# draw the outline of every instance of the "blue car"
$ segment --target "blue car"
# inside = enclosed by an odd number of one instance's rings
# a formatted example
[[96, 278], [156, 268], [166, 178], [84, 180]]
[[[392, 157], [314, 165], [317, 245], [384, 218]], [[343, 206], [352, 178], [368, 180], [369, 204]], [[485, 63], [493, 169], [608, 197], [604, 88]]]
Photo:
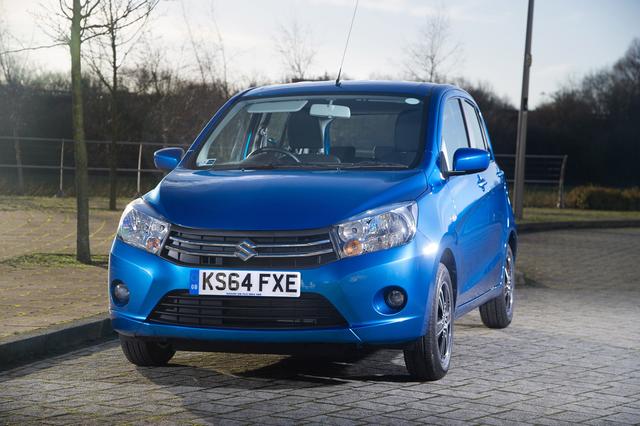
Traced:
[[110, 315], [128, 361], [140, 366], [165, 365], [178, 350], [292, 354], [298, 356], [355, 356], [376, 348], [403, 349], [408, 373], [418, 380], [437, 380], [447, 374], [452, 356], [454, 319], [478, 307], [484, 324], [492, 328], [506, 328], [512, 320], [514, 305], [514, 272], [517, 236], [504, 173], [496, 164], [483, 118], [471, 95], [454, 86], [421, 83], [346, 81], [287, 84], [248, 89], [231, 98], [213, 117], [186, 152], [179, 148], [167, 148], [155, 152], [155, 165], [168, 173], [155, 189], [126, 206], [109, 258]]

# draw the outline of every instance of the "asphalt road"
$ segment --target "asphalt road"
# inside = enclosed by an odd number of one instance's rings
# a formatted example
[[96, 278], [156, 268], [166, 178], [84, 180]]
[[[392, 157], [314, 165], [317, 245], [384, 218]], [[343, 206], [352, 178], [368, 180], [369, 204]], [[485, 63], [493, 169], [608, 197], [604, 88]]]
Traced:
[[465, 423], [480, 424], [559, 424], [581, 422], [589, 424], [640, 424], [640, 229], [549, 232], [522, 236], [518, 262], [535, 284], [517, 289], [516, 318], [507, 330], [488, 330], [481, 323], [476, 311], [456, 323], [454, 352], [451, 371], [441, 382], [421, 383], [409, 380], [400, 351], [380, 351], [354, 364], [306, 362], [278, 356], [193, 353], [178, 353], [169, 368], [136, 368], [127, 363], [115, 341], [29, 365], [0, 374], [0, 423], [64, 424], [68, 423], [293, 424], [411, 424], [416, 423], [447, 424]]

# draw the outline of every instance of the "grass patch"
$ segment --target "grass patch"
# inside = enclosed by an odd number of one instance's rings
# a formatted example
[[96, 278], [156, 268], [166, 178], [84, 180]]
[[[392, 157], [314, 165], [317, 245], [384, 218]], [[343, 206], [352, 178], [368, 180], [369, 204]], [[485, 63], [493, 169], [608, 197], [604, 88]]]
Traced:
[[108, 255], [93, 255], [91, 264], [84, 264], [76, 260], [75, 254], [43, 253], [32, 253], [11, 258], [0, 262], [2, 264], [15, 267], [37, 266], [52, 267], [85, 267], [94, 266], [106, 268], [108, 264]]
[[521, 223], [552, 222], [596, 221], [613, 220], [640, 220], [640, 211], [615, 211], [593, 210], [569, 209], [547, 208], [525, 207], [523, 213], [523, 219], [518, 222]]

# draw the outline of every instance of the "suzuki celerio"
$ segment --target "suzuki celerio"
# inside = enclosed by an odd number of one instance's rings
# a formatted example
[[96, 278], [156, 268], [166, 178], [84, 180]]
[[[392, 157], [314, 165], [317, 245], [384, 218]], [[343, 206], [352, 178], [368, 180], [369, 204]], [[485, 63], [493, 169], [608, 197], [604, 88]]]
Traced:
[[495, 329], [508, 326], [513, 316], [516, 232], [504, 174], [496, 163], [483, 117], [470, 95], [454, 86], [404, 82], [303, 83], [253, 88], [234, 96], [217, 112], [187, 151], [171, 147], [155, 152], [155, 165], [168, 173], [155, 189], [126, 206], [110, 253], [109, 272], [110, 313], [127, 359], [138, 366], [165, 365], [177, 350], [306, 354], [356, 353], [372, 348], [402, 348], [408, 372], [419, 380], [437, 380], [447, 373], [452, 355], [454, 320], [478, 306], [484, 324]]

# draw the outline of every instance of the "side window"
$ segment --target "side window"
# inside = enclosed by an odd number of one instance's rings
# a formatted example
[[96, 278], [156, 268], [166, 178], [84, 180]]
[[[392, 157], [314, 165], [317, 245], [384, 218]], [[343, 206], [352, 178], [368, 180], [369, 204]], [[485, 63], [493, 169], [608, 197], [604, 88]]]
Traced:
[[236, 161], [240, 160], [240, 148], [245, 137], [245, 130], [249, 125], [251, 115], [244, 109], [231, 117], [230, 121], [224, 126], [218, 126], [221, 131], [212, 134], [199, 154], [197, 160], [197, 166], [211, 165], [218, 159], [226, 159], [223, 161]]
[[442, 153], [446, 162], [446, 167], [449, 171], [452, 167], [453, 161], [455, 151], [460, 148], [469, 148], [469, 143], [466, 131], [459, 100], [457, 99], [449, 99], [445, 105], [442, 128]]
[[271, 147], [280, 147], [284, 146], [283, 140], [286, 136], [285, 127], [290, 114], [288, 113], [266, 113], [264, 114], [258, 114], [256, 120], [257, 122], [255, 132], [256, 134], [251, 137], [251, 145], [248, 150], [248, 153], [260, 148]]
[[465, 101], [462, 101], [463, 108], [468, 131], [470, 140], [470, 147], [480, 149], [487, 150], [487, 148], [480, 125], [479, 119], [476, 111], [474, 107], [469, 103]]

